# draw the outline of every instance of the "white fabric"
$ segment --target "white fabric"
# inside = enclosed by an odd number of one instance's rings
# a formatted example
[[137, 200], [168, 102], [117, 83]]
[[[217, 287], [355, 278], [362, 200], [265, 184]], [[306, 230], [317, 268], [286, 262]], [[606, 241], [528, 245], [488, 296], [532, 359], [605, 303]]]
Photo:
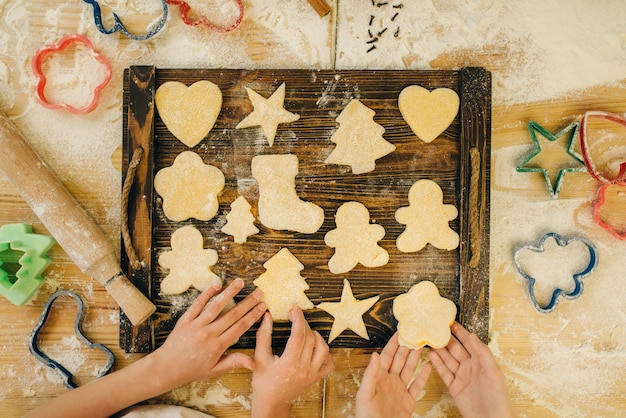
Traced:
[[195, 410], [180, 406], [166, 405], [142, 405], [129, 408], [119, 418], [151, 418], [155, 417], [162, 418], [216, 418], [214, 417]]

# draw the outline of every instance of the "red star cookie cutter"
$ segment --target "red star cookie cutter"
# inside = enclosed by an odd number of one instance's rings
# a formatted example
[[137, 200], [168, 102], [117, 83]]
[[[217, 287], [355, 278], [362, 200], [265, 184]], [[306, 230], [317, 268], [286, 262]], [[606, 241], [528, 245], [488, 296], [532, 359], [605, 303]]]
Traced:
[[589, 173], [602, 184], [593, 208], [593, 216], [596, 223], [603, 228], [608, 230], [612, 235], [621, 240], [626, 240], [626, 216], [623, 211], [626, 206], [626, 155], [623, 161], [619, 162], [619, 168], [616, 175], [609, 175], [605, 167], [600, 167], [593, 157], [592, 147], [602, 142], [602, 138], [596, 142], [591, 140], [588, 133], [589, 125], [589, 120], [595, 118], [600, 119], [610, 127], [613, 123], [617, 127], [626, 129], [626, 119], [618, 115], [602, 111], [587, 111], [581, 121], [580, 137], [582, 154]]
[[[99, 99], [100, 91], [109, 83], [111, 76], [111, 67], [109, 61], [101, 54], [96, 52], [90, 40], [84, 36], [79, 34], [70, 34], [62, 38], [55, 44], [47, 45], [37, 50], [33, 57], [31, 64], [33, 72], [37, 79], [37, 82], [35, 91], [37, 99], [42, 106], [52, 109], [65, 109], [70, 112], [75, 114], [88, 113], [95, 109]], [[80, 43], [87, 47], [91, 56], [103, 65], [104, 69], [104, 78], [102, 82], [94, 88], [92, 100], [87, 105], [80, 107], [76, 107], [70, 104], [61, 102], [52, 102], [46, 97], [45, 90], [47, 82], [47, 78], [42, 69], [43, 64], [49, 56], [62, 53], [73, 43]]]
[[205, 16], [200, 16], [194, 19], [189, 15], [193, 14], [191, 7], [186, 1], [178, 0], [167, 0], [167, 4], [173, 6], [177, 6], [180, 8], [181, 18], [186, 25], [195, 26], [203, 25], [212, 30], [223, 33], [232, 31], [240, 25], [244, 16], [244, 6], [242, 0], [235, 0], [236, 3], [239, 10], [239, 14], [235, 22], [231, 26], [225, 27], [215, 25]]

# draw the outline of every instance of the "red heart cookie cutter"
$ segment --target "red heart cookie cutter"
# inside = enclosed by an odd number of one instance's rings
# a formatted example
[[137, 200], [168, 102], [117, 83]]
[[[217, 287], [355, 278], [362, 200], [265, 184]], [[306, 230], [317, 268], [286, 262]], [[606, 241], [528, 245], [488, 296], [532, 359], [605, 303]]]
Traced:
[[186, 1], [178, 0], [167, 0], [167, 4], [174, 6], [178, 6], [180, 8], [181, 18], [186, 25], [193, 26], [203, 25], [212, 30], [223, 33], [232, 31], [240, 25], [244, 16], [244, 6], [242, 0], [235, 0], [236, 3], [239, 10], [239, 14], [235, 22], [231, 26], [225, 27], [215, 25], [205, 16], [201, 16], [195, 19], [190, 16], [191, 12], [191, 8]]
[[[35, 91], [37, 99], [42, 106], [52, 109], [65, 109], [72, 113], [78, 114], [91, 112], [96, 106], [99, 99], [100, 91], [109, 83], [111, 76], [111, 67], [109, 61], [101, 54], [95, 51], [92, 43], [85, 36], [78, 34], [70, 34], [62, 38], [55, 44], [47, 45], [37, 50], [33, 57], [31, 64], [33, 72], [37, 79], [37, 82]], [[83, 107], [76, 107], [70, 104], [61, 102], [52, 102], [45, 96], [45, 90], [47, 82], [47, 78], [42, 69], [42, 65], [50, 55], [62, 53], [73, 43], [80, 43], [85, 45], [90, 51], [90, 55], [96, 60], [102, 64], [104, 68], [104, 78], [102, 82], [94, 88], [92, 101]]]

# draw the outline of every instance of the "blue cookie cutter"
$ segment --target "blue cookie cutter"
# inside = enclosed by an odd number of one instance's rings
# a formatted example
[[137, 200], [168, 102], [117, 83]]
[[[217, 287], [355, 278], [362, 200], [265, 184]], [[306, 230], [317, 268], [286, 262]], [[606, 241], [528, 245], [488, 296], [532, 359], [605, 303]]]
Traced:
[[84, 308], [83, 300], [76, 293], [68, 291], [59, 291], [52, 295], [45, 305], [40, 319], [31, 334], [28, 343], [31, 354], [48, 367], [59, 372], [64, 377], [64, 384], [69, 390], [79, 387], [73, 380], [73, 375], [67, 368], [44, 353], [38, 346], [38, 338], [39, 334], [46, 322], [50, 313], [53, 304], [59, 297], [70, 296], [76, 300], [78, 312], [74, 324], [75, 333], [81, 341], [85, 343], [90, 349], [99, 349], [107, 355], [108, 361], [100, 373], [97, 377], [101, 377], [107, 374], [111, 369], [115, 360], [114, 355], [109, 348], [100, 343], [92, 343], [82, 332], [81, 326]]
[[[589, 241], [581, 237], [577, 237], [566, 240], [553, 231], [544, 235], [538, 242], [537, 246], [527, 245], [521, 247], [516, 250], [514, 254], [514, 259], [515, 265], [520, 274], [527, 280], [529, 293], [533, 305], [539, 312], [546, 313], [552, 312], [555, 309], [558, 302], [558, 298], [562, 295], [565, 299], [574, 299], [582, 295], [583, 287], [582, 279], [590, 275], [597, 265], [598, 260], [597, 251], [594, 245]], [[563, 289], [558, 288], [554, 291], [548, 304], [544, 306], [539, 305], [534, 293], [534, 287], [536, 279], [525, 272], [519, 263], [518, 258], [519, 252], [523, 250], [530, 250], [534, 252], [545, 252], [545, 246], [544, 248], [545, 241], [552, 237], [560, 247], [566, 247], [571, 243], [577, 241], [581, 242], [586, 245], [589, 252], [589, 264], [581, 271], [572, 275], [575, 285], [575, 289], [567, 294]]]
[[109, 29], [105, 28], [102, 22], [102, 14], [100, 6], [97, 0], [82, 0], [86, 3], [92, 5], [95, 24], [98, 30], [102, 33], [107, 35], [119, 31], [131, 39], [136, 40], [145, 40], [150, 38], [157, 34], [164, 26], [167, 20], [168, 12], [167, 0], [161, 0], [163, 9], [163, 13], [160, 22], [150, 31], [143, 35], [135, 35], [129, 32], [121, 21], [118, 15], [113, 12], [113, 16], [115, 23], [112, 28]]

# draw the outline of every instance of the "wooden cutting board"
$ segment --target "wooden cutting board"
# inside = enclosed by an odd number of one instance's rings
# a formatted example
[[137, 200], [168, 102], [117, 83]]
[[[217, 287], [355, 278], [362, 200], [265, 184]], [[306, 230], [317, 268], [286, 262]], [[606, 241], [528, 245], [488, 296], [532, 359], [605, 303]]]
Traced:
[[[489, 192], [491, 117], [491, 74], [482, 68], [467, 68], [456, 71], [269, 70], [205, 69], [165, 69], [143, 66], [126, 69], [124, 85], [124, 173], [135, 150], [141, 145], [145, 152], [137, 171], [128, 201], [128, 224], [134, 246], [145, 267], [134, 271], [123, 249], [122, 263], [129, 277], [159, 307], [151, 321], [134, 328], [122, 314], [120, 328], [120, 345], [128, 352], [149, 352], [162, 344], [178, 319], [197, 294], [193, 289], [180, 296], [161, 296], [158, 287], [167, 273], [157, 264], [158, 255], [170, 248], [170, 234], [183, 225], [192, 224], [202, 232], [206, 247], [218, 251], [219, 262], [212, 270], [228, 283], [239, 276], [246, 281], [242, 297], [254, 289], [253, 280], [266, 271], [262, 265], [283, 247], [287, 247], [305, 267], [301, 272], [311, 288], [305, 293], [315, 305], [325, 301], [338, 302], [345, 277], [349, 280], [357, 300], [379, 295], [380, 299], [364, 317], [370, 339], [362, 339], [351, 331], [344, 331], [330, 347], [382, 347], [395, 330], [396, 322], [392, 313], [393, 299], [419, 281], [427, 279], [435, 283], [443, 296], [453, 300], [458, 308], [458, 320], [487, 341], [489, 319]], [[192, 149], [208, 163], [221, 169], [226, 179], [217, 216], [209, 221], [171, 222], [163, 215], [160, 197], [154, 192], [152, 182], [156, 171], [171, 164], [178, 154], [189, 149], [170, 133], [159, 117], [154, 102], [154, 92], [165, 81], [178, 81], [189, 85], [200, 80], [208, 80], [218, 85], [223, 95], [222, 109], [214, 126], [205, 139]], [[268, 229], [256, 221], [261, 233], [250, 237], [245, 244], [235, 244], [232, 237], [221, 232], [232, 202], [241, 194], [251, 203], [253, 215], [257, 215], [258, 188], [251, 174], [251, 160], [256, 154], [296, 154], [300, 164], [296, 184], [298, 196], [322, 207], [326, 215], [319, 232], [309, 235]], [[451, 251], [436, 249], [429, 244], [419, 252], [406, 254], [396, 250], [395, 241], [404, 228], [394, 218], [397, 208], [408, 205], [408, 190], [419, 178], [436, 181], [444, 192], [444, 203], [453, 204], [459, 209], [459, 217], [449, 224], [461, 237], [460, 247]], [[335, 250], [324, 244], [324, 234], [335, 227], [334, 214], [342, 203], [355, 200], [363, 203], [369, 210], [372, 221], [384, 227], [387, 235], [378, 243], [391, 254], [389, 264], [376, 268], [357, 267], [346, 274], [330, 274], [327, 263]], [[394, 152], [376, 161], [376, 170], [355, 176], [348, 167], [323, 163], [336, 145], [329, 140], [339, 126], [335, 119], [352, 99], [357, 99], [376, 112], [374, 120], [385, 128], [384, 138], [396, 146]], [[408, 85], [419, 85], [430, 90], [441, 87], [453, 89], [459, 94], [461, 102], [459, 113], [448, 129], [432, 143], [427, 144], [418, 139], [404, 120], [398, 108], [398, 94]], [[236, 125], [253, 110], [245, 86], [268, 98], [283, 82], [287, 84], [284, 108], [301, 116], [297, 122], [279, 125], [274, 145], [270, 148], [260, 128], [235, 129]], [[304, 312], [309, 324], [327, 338], [333, 322], [332, 316], [317, 309]], [[275, 347], [285, 346], [291, 324], [277, 321], [273, 334]], [[238, 347], [253, 348], [256, 326], [240, 339]]]

